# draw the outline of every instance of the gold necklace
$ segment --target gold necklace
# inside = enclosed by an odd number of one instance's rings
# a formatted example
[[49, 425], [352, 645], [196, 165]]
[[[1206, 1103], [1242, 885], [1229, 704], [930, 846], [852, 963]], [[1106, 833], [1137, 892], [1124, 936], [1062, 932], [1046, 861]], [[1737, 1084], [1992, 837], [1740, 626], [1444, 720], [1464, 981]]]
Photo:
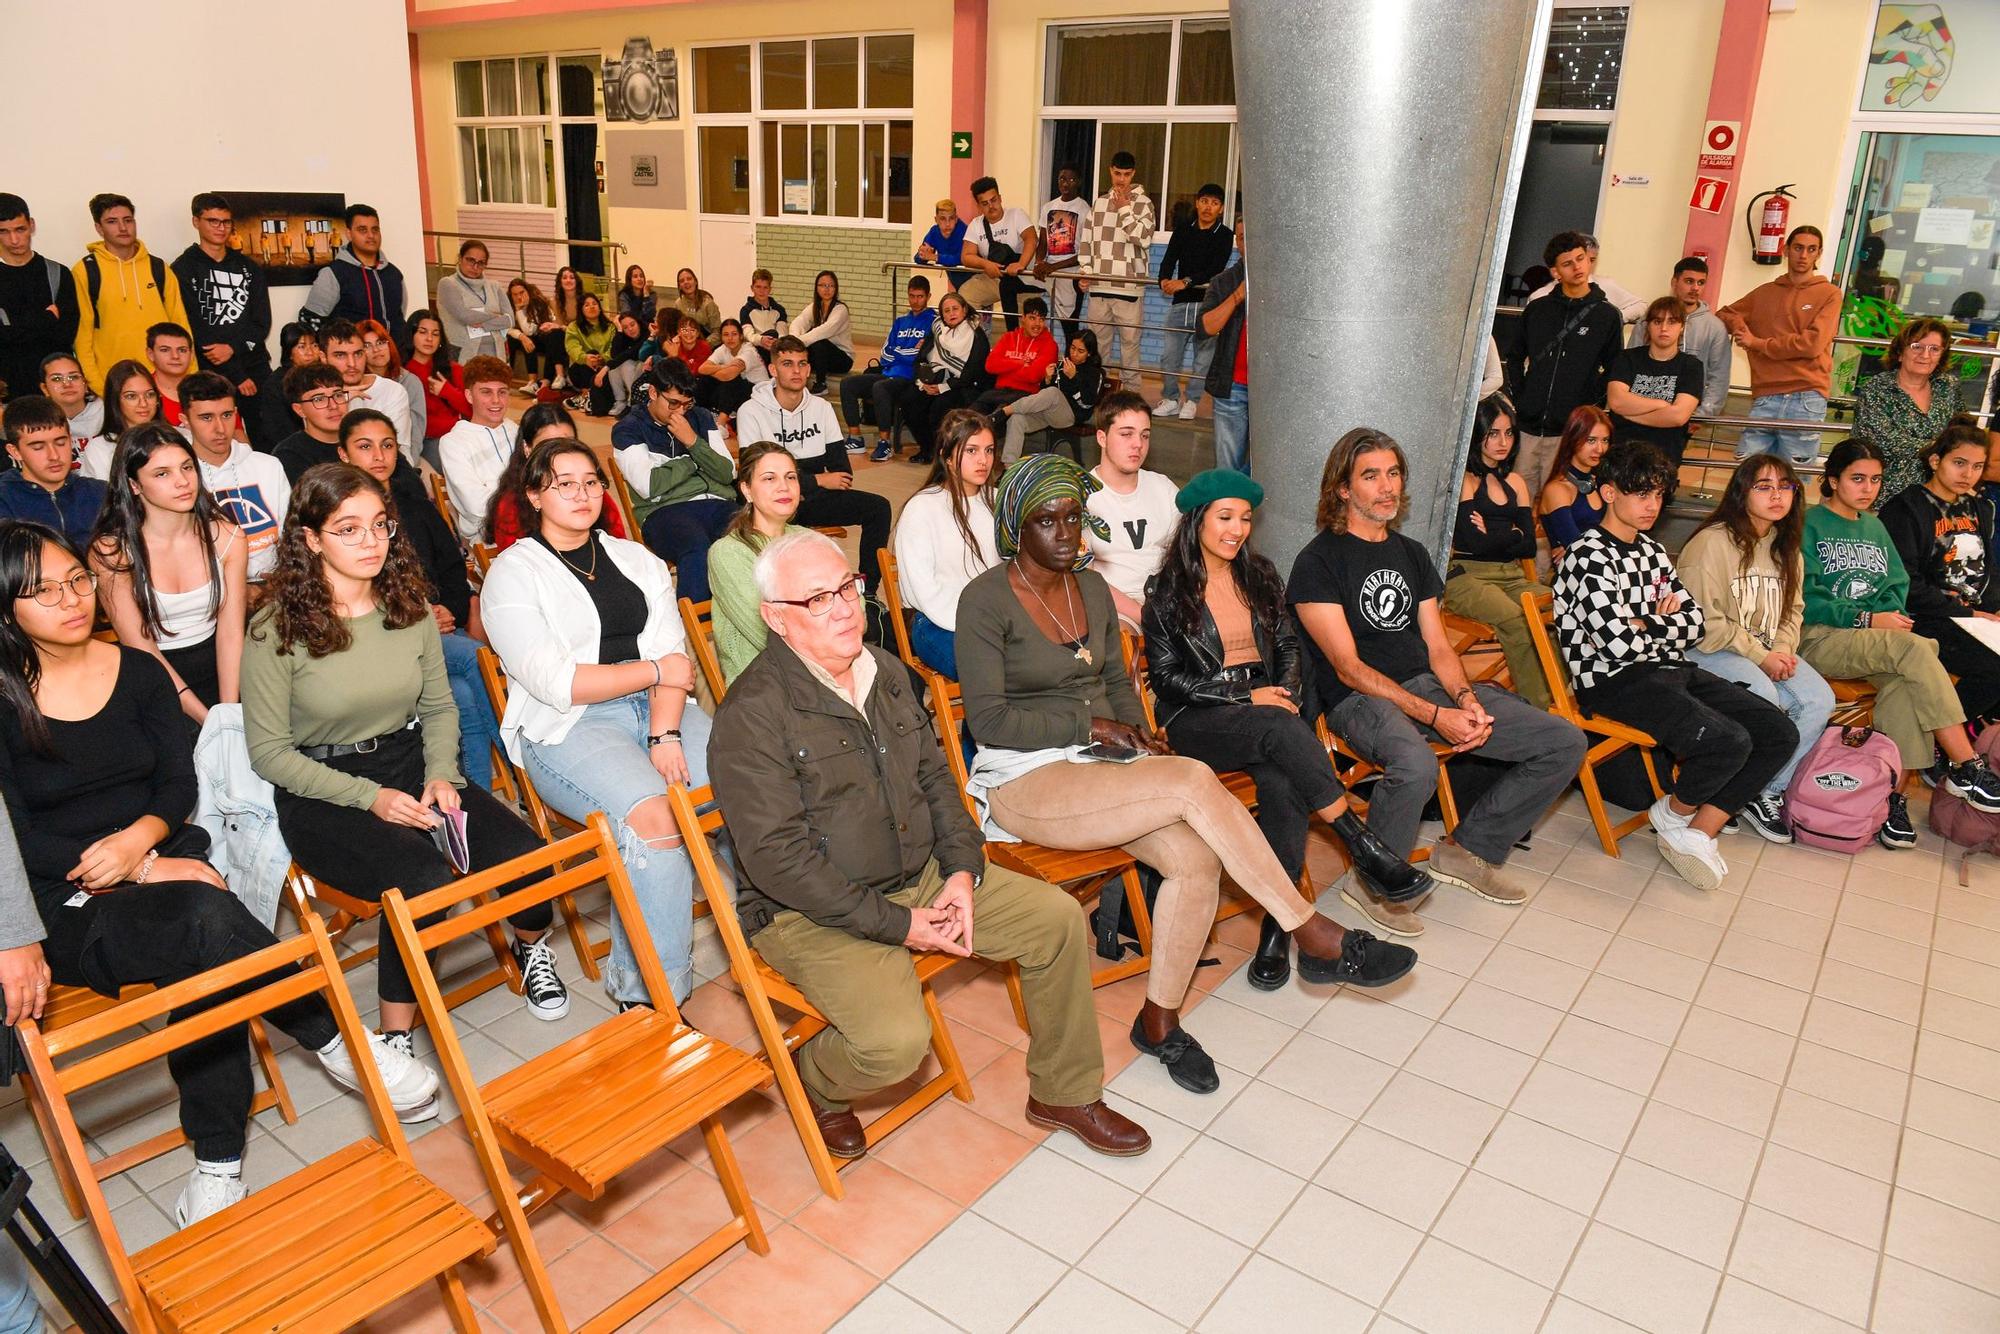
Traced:
[[[1058, 617], [1041, 596], [1024, 577], [1020, 575], [1014, 563], [1010, 561], [1009, 566], [1010, 571], [1030, 593], [1047, 614], [1057, 629], [1079, 644], [1072, 656], [1087, 666], [1094, 665], [1094, 658], [1087, 644], [1087, 635], [1073, 630]], [[1072, 618], [1078, 616], [1071, 588], [1071, 581], [1066, 574], [1063, 583], [1066, 599], [1066, 606]]]
[[599, 549], [593, 536], [586, 539], [592, 553], [588, 570], [584, 569], [571, 562], [563, 552], [550, 544], [550, 548], [566, 566], [589, 582], [595, 582]]

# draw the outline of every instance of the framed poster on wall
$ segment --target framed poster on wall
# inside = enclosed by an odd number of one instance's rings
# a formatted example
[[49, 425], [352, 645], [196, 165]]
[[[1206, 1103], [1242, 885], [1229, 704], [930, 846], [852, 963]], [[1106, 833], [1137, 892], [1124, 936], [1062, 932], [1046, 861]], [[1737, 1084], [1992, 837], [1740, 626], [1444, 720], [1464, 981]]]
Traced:
[[258, 263], [273, 287], [310, 285], [346, 239], [343, 216], [346, 206], [345, 195], [331, 193], [224, 191], [233, 211], [234, 224], [229, 245]]

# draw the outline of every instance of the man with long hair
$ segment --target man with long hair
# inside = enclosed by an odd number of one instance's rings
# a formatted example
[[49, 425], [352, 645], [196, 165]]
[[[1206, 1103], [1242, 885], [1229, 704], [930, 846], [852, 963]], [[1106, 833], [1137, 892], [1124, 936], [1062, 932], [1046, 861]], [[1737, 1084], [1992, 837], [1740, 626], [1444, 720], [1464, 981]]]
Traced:
[[[1439, 605], [1443, 585], [1427, 550], [1397, 530], [1407, 510], [1407, 460], [1399, 443], [1380, 431], [1358, 427], [1337, 441], [1325, 464], [1318, 513], [1319, 533], [1297, 557], [1286, 595], [1306, 635], [1320, 701], [1331, 727], [1355, 752], [1384, 771], [1370, 804], [1368, 824], [1393, 854], [1406, 860], [1415, 845], [1423, 809], [1436, 790], [1438, 767], [1432, 741], [1507, 764], [1505, 774], [1465, 811], [1455, 829], [1434, 846], [1425, 867], [1435, 879], [1460, 886], [1492, 902], [1516, 907], [1527, 899], [1528, 887], [1503, 867], [1513, 848], [1576, 775], [1587, 747], [1582, 731], [1495, 685], [1471, 685], [1444, 632]], [[1422, 931], [1408, 903], [1390, 902], [1350, 875], [1342, 884], [1342, 896], [1386, 930], [1408, 936]]]

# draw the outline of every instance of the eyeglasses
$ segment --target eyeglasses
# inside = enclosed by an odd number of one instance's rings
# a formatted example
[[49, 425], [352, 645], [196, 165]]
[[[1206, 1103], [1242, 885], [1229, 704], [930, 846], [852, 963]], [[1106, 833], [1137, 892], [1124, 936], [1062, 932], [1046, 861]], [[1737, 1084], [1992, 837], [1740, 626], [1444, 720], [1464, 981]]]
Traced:
[[150, 400], [155, 401], [160, 400], [160, 395], [156, 389], [148, 388], [136, 391], [127, 390], [120, 392], [119, 397], [122, 402], [142, 402]]
[[857, 574], [850, 574], [843, 582], [831, 590], [816, 593], [805, 599], [768, 599], [781, 605], [804, 607], [809, 615], [818, 618], [826, 616], [832, 608], [836, 599], [851, 604], [857, 601], [860, 595], [861, 577]]
[[1942, 347], [1925, 343], [1919, 343], [1909, 346], [1905, 351], [1905, 355], [1931, 357], [1941, 357], [1945, 351]]
[[34, 585], [28, 594], [40, 605], [52, 608], [61, 606], [67, 593], [80, 601], [92, 597], [98, 586], [98, 577], [90, 571], [80, 570], [63, 580], [44, 580]]
[[76, 373], [51, 373], [45, 376], [46, 382], [52, 385], [65, 385], [82, 383], [85, 377], [80, 372]]
[[595, 476], [581, 479], [572, 478], [550, 483], [543, 490], [551, 491], [566, 500], [573, 501], [586, 496], [597, 496], [605, 490], [605, 483]]
[[345, 404], [351, 396], [345, 389], [324, 393], [311, 395], [298, 400], [303, 405], [311, 408], [320, 409], [333, 405]]
[[321, 534], [333, 537], [349, 548], [360, 545], [365, 537], [371, 536], [378, 541], [385, 542], [392, 540], [398, 531], [398, 523], [384, 518], [365, 526], [358, 523], [349, 523], [335, 529], [320, 529]]
[[489, 261], [485, 258], [475, 258], [469, 255], [462, 258], [460, 262], [465, 265], [473, 267], [484, 268]]
[[1790, 482], [1760, 482], [1753, 485], [1750, 489], [1753, 493], [1761, 497], [1789, 496], [1799, 489], [1798, 484]]

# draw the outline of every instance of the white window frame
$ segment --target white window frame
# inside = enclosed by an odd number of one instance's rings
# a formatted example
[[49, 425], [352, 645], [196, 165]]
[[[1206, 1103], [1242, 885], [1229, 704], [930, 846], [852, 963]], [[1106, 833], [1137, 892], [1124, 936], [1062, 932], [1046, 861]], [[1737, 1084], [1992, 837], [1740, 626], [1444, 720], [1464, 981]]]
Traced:
[[[564, 176], [560, 124], [594, 118], [560, 116], [557, 112], [557, 63], [561, 58], [583, 56], [585, 52], [530, 52], [469, 57], [451, 60], [451, 135], [456, 196], [461, 208], [506, 210], [537, 209], [561, 213]], [[540, 128], [549, 135], [554, 151], [551, 197], [543, 203], [470, 200], [463, 198], [466, 167], [461, 129]], [[469, 117], [458, 114], [457, 71], [460, 65], [473, 64], [481, 67], [482, 95], [484, 87], [484, 65], [498, 60], [515, 62], [518, 94], [518, 62], [539, 59], [544, 61], [544, 100], [548, 110], [540, 115], [483, 116]]]
[[[1092, 162], [1084, 165], [1083, 198], [1093, 199], [1105, 151], [1101, 126], [1105, 121], [1136, 124], [1163, 124], [1166, 128], [1162, 162], [1171, 164], [1175, 123], [1227, 124], [1231, 130], [1226, 170], [1222, 183], [1225, 192], [1223, 218], [1233, 218], [1241, 163], [1241, 138], [1237, 108], [1233, 105], [1181, 105], [1177, 103], [1183, 23], [1229, 22], [1229, 11], [1220, 11], [1178, 14], [1138, 14], [1101, 18], [1068, 18], [1043, 21], [1039, 29], [1037, 140], [1034, 199], [1023, 208], [1036, 220], [1044, 203], [1043, 186], [1055, 171], [1053, 120], [1095, 120], [1101, 128], [1094, 141]], [[1047, 102], [1049, 67], [1056, 29], [1076, 27], [1133, 27], [1169, 23], [1168, 102], [1160, 105], [1054, 104]], [[1168, 216], [1158, 216], [1155, 243], [1171, 240]], [[1164, 204], [1164, 182], [1144, 183], [1156, 193], [1156, 208]]]
[[[1623, 104], [1623, 81], [1629, 71], [1629, 25], [1636, 0], [1552, 0], [1551, 23], [1556, 11], [1572, 9], [1623, 8], [1627, 13], [1626, 42], [1620, 48], [1617, 85], [1613, 91], [1613, 110], [1571, 110], [1534, 108], [1531, 119], [1536, 122], [1551, 122], [1610, 125], [1605, 146], [1605, 167], [1600, 176], [1599, 191], [1589, 229], [1591, 236], [1599, 233], [1611, 183], [1609, 164], [1616, 157], [1619, 121], [1617, 108]], [[1535, 70], [1535, 95], [1538, 101], [1541, 70]]]
[[[912, 160], [916, 150], [914, 107], [817, 108], [813, 106], [815, 71], [810, 45], [816, 41], [858, 39], [857, 101], [867, 101], [867, 38], [910, 37], [913, 67], [919, 45], [913, 30], [891, 28], [720, 40], [690, 44], [688, 64], [688, 101], [696, 162], [696, 187], [692, 207], [697, 220], [756, 224], [829, 225], [906, 233], [918, 217], [913, 193], [911, 221], [888, 222], [889, 126], [898, 121], [910, 122]], [[882, 218], [854, 217], [830, 213], [765, 213], [764, 206], [763, 134], [765, 125], [855, 125], [862, 144], [862, 170], [866, 176], [866, 125], [882, 125], [883, 144]], [[712, 212], [701, 209], [701, 128], [721, 126], [748, 127], [749, 211], [745, 213]], [[747, 112], [702, 113], [691, 110], [698, 105], [696, 51], [749, 46], [752, 109]], [[762, 48], [768, 44], [806, 43], [806, 107], [768, 110], [764, 107]], [[826, 195], [831, 204], [840, 188], [836, 177], [830, 178]], [[810, 143], [808, 147], [808, 189], [812, 184]], [[857, 186], [857, 200], [865, 193], [865, 183]]]

